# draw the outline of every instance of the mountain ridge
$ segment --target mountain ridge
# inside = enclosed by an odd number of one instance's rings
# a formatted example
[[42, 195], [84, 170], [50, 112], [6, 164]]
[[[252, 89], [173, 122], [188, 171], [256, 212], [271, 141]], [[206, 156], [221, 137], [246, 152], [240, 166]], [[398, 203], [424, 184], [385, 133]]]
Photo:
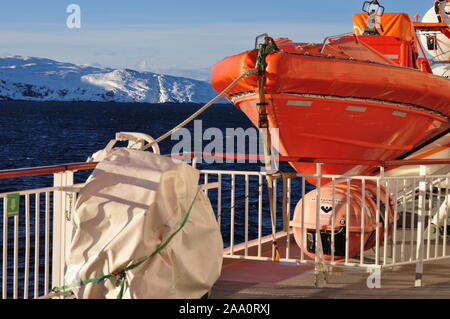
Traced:
[[106, 68], [62, 62], [44, 58], [20, 56], [0, 57], [0, 100], [43, 101], [81, 101], [104, 102], [130, 102], [153, 103], [203, 103], [209, 101], [217, 94], [208, 82], [150, 72], [141, 72], [129, 69], [122, 69]]

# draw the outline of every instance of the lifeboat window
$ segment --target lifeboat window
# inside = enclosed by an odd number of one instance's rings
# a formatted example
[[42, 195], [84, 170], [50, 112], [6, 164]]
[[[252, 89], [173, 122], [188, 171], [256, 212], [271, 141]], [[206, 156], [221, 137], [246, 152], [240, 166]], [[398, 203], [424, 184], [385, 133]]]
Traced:
[[364, 112], [368, 109], [365, 107], [353, 106], [349, 106], [345, 109], [348, 111], [359, 112]]
[[301, 101], [289, 100], [287, 104], [289, 106], [312, 106], [313, 102], [311, 101]]
[[392, 114], [395, 116], [402, 117], [406, 117], [407, 114], [403, 112], [398, 111], [394, 111]]

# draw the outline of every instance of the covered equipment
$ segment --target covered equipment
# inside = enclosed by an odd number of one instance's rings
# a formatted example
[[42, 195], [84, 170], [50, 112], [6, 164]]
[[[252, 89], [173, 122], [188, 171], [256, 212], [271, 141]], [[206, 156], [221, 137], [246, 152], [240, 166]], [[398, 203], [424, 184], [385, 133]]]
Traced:
[[[199, 172], [185, 163], [162, 156], [134, 149], [118, 148], [111, 151], [98, 165], [80, 192], [76, 204], [76, 210], [73, 220], [75, 229], [67, 261], [68, 268], [65, 277], [67, 284], [98, 277], [131, 268], [123, 272], [121, 277], [114, 277], [73, 288], [76, 298], [117, 298], [121, 287], [121, 283], [125, 282], [124, 298], [200, 298], [208, 293], [220, 275], [222, 263], [223, 244], [220, 232], [210, 202], [199, 186]], [[147, 260], [135, 268], [129, 267], [146, 259]]]

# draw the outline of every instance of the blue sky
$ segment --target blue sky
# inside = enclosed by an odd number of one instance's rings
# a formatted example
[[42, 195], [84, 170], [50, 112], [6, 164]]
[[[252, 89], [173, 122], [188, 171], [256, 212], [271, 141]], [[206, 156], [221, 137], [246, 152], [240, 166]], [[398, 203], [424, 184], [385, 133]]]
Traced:
[[[360, 12], [363, 1], [358, 0], [320, 1], [290, 0], [245, 0], [210, 1], [202, 0], [139, 0], [117, 1], [95, 0], [3, 0], [0, 9], [0, 55], [22, 55], [44, 57], [67, 62], [146, 70], [206, 79], [211, 66], [222, 58], [251, 48], [256, 35], [266, 32], [275, 37], [281, 36], [304, 42], [321, 42], [324, 36], [352, 31], [352, 14]], [[388, 12], [406, 12], [413, 16], [416, 12], [422, 15], [433, 5], [433, 0], [380, 0]], [[68, 29], [66, 25], [66, 7], [72, 3], [80, 5], [82, 29]]]

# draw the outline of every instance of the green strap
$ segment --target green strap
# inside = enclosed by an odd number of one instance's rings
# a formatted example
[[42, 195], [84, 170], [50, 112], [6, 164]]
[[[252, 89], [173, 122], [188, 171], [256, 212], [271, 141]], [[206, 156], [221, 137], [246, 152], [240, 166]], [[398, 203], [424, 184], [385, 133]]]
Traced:
[[125, 282], [125, 278], [124, 273], [130, 270], [132, 270], [138, 267], [146, 262], [157, 254], [161, 252], [182, 229], [184, 227], [188, 220], [194, 204], [201, 189], [199, 188], [192, 202], [189, 207], [187, 212], [179, 228], [163, 243], [149, 256], [138, 262], [129, 266], [118, 271], [113, 272], [107, 275], [103, 275], [95, 277], [90, 279], [84, 280], [60, 287], [56, 287], [51, 290], [54, 292], [58, 292], [86, 285], [90, 283], [97, 282], [101, 282], [112, 277], [123, 276], [123, 279], [121, 285], [121, 290], [117, 298], [121, 299], [123, 295], [124, 286]]
[[265, 70], [266, 64], [265, 60], [266, 58], [270, 53], [278, 51], [278, 47], [275, 45], [266, 46], [265, 44], [260, 44], [259, 52], [257, 58], [257, 66], [258, 66], [263, 70]]
[[122, 299], [124, 294], [125, 289], [126, 277], [124, 274], [121, 277], [120, 291], [116, 299]]

